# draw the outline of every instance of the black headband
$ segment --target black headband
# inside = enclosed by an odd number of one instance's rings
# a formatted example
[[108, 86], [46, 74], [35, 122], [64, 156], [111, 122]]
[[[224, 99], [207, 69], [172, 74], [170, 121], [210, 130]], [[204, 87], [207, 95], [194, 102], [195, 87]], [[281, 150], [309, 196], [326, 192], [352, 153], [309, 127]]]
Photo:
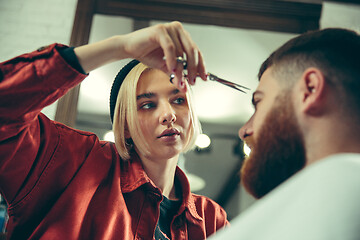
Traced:
[[114, 112], [117, 100], [118, 93], [123, 82], [128, 73], [138, 64], [141, 63], [137, 60], [132, 60], [121, 69], [115, 78], [111, 89], [110, 98], [110, 112], [111, 122], [113, 122]]

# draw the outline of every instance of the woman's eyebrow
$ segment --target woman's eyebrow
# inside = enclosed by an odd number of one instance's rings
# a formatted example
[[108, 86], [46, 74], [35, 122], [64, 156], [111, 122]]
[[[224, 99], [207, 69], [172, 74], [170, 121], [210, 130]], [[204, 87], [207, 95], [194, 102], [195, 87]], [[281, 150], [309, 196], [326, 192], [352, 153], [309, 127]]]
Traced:
[[[149, 93], [144, 93], [137, 96], [136, 99], [138, 100], [144, 98], [152, 98], [156, 96], [157, 96], [157, 94], [152, 92], [147, 92]], [[175, 95], [180, 92], [180, 90], [176, 88], [177, 89], [172, 90], [170, 93], [173, 95]]]
[[175, 95], [176, 94], [180, 92], [180, 90], [176, 88], [175, 89], [171, 91], [171, 94]]
[[147, 93], [145, 93], [138, 95], [136, 99], [138, 100], [144, 98], [151, 98], [156, 96], [156, 94], [151, 92]]

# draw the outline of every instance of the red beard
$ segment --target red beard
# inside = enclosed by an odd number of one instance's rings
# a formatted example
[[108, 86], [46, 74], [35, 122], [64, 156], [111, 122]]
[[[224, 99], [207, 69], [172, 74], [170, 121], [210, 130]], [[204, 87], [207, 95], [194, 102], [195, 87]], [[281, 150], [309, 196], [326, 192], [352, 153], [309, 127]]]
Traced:
[[305, 166], [306, 158], [303, 137], [301, 133], [295, 116], [290, 97], [286, 95], [281, 95], [275, 100], [277, 104], [275, 104], [267, 116], [256, 140], [252, 137], [248, 137], [246, 140], [252, 148], [251, 154], [245, 161], [241, 170], [241, 180], [246, 190], [256, 198], [261, 198]]

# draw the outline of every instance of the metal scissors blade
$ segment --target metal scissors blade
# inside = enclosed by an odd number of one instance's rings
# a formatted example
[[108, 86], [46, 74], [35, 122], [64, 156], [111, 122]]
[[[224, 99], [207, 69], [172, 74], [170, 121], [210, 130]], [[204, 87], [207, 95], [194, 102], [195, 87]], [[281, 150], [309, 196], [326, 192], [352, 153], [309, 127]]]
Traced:
[[[242, 85], [231, 82], [224, 79], [220, 78], [217, 76], [209, 72], [207, 74], [207, 79], [209, 80], [218, 82], [232, 88], [242, 92], [246, 94], [246, 91], [244, 90], [250, 90], [250, 89]], [[187, 62], [184, 58], [180, 57], [178, 57], [176, 58], [177, 62], [182, 63], [184, 71], [185, 70], [187, 69]]]
[[247, 92], [244, 90], [250, 90], [250, 89], [242, 85], [225, 80], [213, 74], [208, 72], [207, 75], [207, 79], [209, 80], [218, 82], [232, 88], [242, 92], [245, 93]]

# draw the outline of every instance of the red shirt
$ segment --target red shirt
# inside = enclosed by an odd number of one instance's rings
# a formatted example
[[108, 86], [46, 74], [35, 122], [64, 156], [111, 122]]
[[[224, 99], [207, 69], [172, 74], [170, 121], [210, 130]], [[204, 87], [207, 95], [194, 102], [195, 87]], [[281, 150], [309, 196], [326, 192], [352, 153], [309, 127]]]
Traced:
[[[53, 44], [47, 48], [21, 56], [0, 64], [0, 190], [9, 205], [8, 237], [14, 239], [152, 239], [159, 216], [159, 206], [163, 195], [146, 174], [139, 159], [135, 156], [129, 161], [125, 161], [120, 158], [113, 143], [100, 141], [94, 134], [73, 129], [59, 123], [50, 120], [39, 111], [62, 96], [71, 88], [82, 81], [87, 76], [76, 72], [58, 53], [57, 48], [64, 48], [65, 46]], [[190, 193], [189, 183], [183, 172], [177, 167], [176, 178], [182, 189], [182, 203], [171, 224], [172, 239], [203, 239], [228, 224], [225, 211], [216, 203], [208, 198]]]

